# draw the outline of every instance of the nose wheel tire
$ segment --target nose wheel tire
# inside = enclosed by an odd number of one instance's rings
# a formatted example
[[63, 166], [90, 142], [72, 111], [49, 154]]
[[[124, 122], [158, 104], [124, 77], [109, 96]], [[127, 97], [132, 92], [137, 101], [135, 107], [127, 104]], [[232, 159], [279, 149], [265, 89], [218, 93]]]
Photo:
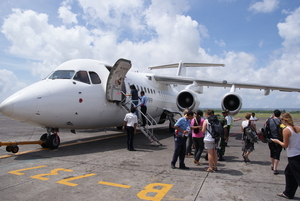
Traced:
[[50, 148], [54, 149], [58, 148], [58, 147], [60, 144], [60, 140], [59, 136], [55, 134], [51, 135], [48, 138], [48, 134], [46, 133], [41, 136], [40, 140], [41, 140], [44, 142], [40, 145], [44, 148]]
[[54, 134], [55, 135], [50, 135], [47, 140], [47, 144], [49, 148], [55, 149], [58, 148], [59, 144], [60, 146], [60, 140], [59, 136]]
[[47, 138], [48, 134], [47, 133], [43, 134], [40, 138], [40, 140], [41, 140], [44, 142], [40, 145], [44, 148], [49, 148], [49, 146], [47, 144]]

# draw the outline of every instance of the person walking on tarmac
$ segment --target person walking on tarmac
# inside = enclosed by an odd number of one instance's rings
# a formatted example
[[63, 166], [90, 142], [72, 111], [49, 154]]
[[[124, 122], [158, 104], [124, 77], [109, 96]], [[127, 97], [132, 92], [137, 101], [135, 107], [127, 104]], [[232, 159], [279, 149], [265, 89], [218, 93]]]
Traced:
[[282, 193], [276, 194], [279, 196], [288, 199], [293, 199], [295, 194], [297, 190], [300, 186], [300, 145], [299, 147], [300, 141], [300, 128], [299, 126], [295, 126], [292, 117], [290, 113], [285, 113], [281, 115], [281, 121], [286, 127], [283, 131], [283, 141], [276, 139], [270, 139], [274, 142], [277, 143], [283, 147], [287, 150], [288, 163], [285, 169], [285, 180], [286, 182], [285, 187], [285, 191]]
[[175, 142], [175, 148], [171, 163], [171, 168], [174, 169], [176, 168], [175, 165], [177, 161], [178, 157], [179, 159], [179, 169], [189, 169], [189, 168], [185, 166], [184, 160], [185, 158], [186, 142], [186, 138], [188, 138], [184, 135], [187, 135], [190, 129], [190, 119], [191, 121], [194, 117], [194, 112], [190, 110], [191, 111], [188, 111], [186, 115], [182, 117], [175, 123], [174, 128], [179, 132], [175, 132], [174, 140]]
[[[277, 109], [272, 113], [274, 114], [272, 118], [269, 118], [266, 122], [267, 128], [269, 128], [269, 137], [273, 139], [277, 139], [282, 140], [281, 137], [283, 136], [279, 136], [279, 127], [281, 123], [280, 118], [281, 112]], [[270, 152], [271, 168], [272, 169], [274, 174], [276, 175], [280, 173], [279, 172], [277, 169], [280, 158], [281, 153], [282, 149], [282, 146], [272, 141], [271, 141], [268, 143]]]
[[226, 110], [225, 117], [225, 118], [227, 122], [227, 132], [225, 134], [225, 145], [227, 146], [228, 144], [230, 132], [230, 129], [235, 121], [238, 121], [242, 119], [242, 118], [235, 119], [229, 114], [229, 110]]
[[220, 146], [219, 144], [218, 153], [218, 158], [219, 156], [218, 160], [221, 161], [225, 161], [224, 157], [223, 157], [225, 153], [226, 145], [226, 140], [225, 136], [229, 136], [227, 134], [227, 121], [224, 116], [224, 112], [222, 112], [223, 116], [223, 118], [221, 115], [217, 115], [218, 117], [218, 119], [221, 123], [223, 127], [224, 133], [224, 135], [221, 135]]
[[192, 137], [193, 142], [195, 147], [194, 158], [194, 162], [196, 165], [200, 165], [200, 163], [199, 161], [202, 153], [204, 149], [204, 136], [202, 132], [202, 128], [204, 121], [203, 117], [202, 119], [203, 113], [203, 111], [201, 110], [197, 110], [197, 116], [193, 119], [191, 121]]
[[136, 151], [133, 146], [133, 142], [134, 136], [136, 133], [137, 120], [137, 116], [135, 114], [136, 110], [135, 108], [131, 108], [131, 112], [126, 114], [124, 119], [123, 130], [126, 130], [127, 132], [127, 150], [132, 151]]
[[136, 107], [136, 108], [140, 106], [141, 108], [141, 112], [144, 114], [140, 116], [142, 116], [142, 122], [143, 122], [142, 126], [144, 127], [146, 124], [146, 120], [145, 116], [147, 111], [147, 97], [145, 96], [145, 92], [143, 91], [140, 92], [141, 97], [139, 97], [141, 101], [140, 102]]
[[241, 128], [241, 132], [243, 133], [242, 138], [243, 143], [242, 148], [244, 161], [245, 163], [250, 162], [249, 156], [250, 154], [254, 149], [254, 143], [250, 141], [250, 140], [245, 132], [245, 127], [247, 127], [249, 125], [253, 127], [254, 129], [254, 125], [253, 121], [250, 121], [251, 113], [246, 113], [245, 115], [245, 119], [246, 120], [242, 121]]

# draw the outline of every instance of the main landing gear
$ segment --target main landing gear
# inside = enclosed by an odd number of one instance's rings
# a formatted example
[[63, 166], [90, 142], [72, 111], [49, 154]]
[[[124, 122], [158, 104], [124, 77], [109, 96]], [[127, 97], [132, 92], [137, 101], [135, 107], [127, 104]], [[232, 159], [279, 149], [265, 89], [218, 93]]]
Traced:
[[35, 144], [40, 144], [43, 148], [47, 148], [56, 149], [60, 144], [60, 139], [58, 135], [58, 129], [48, 128], [47, 129], [47, 133], [43, 134], [40, 139], [39, 141], [29, 141], [11, 142], [1, 142], [0, 140], [0, 147], [6, 145], [6, 151], [9, 152], [16, 153], [20, 150], [19, 149], [18, 145]]

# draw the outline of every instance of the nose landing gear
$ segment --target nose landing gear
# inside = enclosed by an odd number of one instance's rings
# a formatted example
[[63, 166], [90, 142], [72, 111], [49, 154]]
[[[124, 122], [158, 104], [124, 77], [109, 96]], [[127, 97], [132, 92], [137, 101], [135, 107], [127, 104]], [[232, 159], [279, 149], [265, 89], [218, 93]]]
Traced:
[[[40, 145], [44, 148], [49, 148], [54, 149], [58, 148], [58, 147], [60, 144], [60, 139], [58, 135], [58, 129], [48, 128], [47, 129], [47, 133], [43, 134], [40, 139], [43, 143]], [[54, 134], [51, 134], [52, 133]]]

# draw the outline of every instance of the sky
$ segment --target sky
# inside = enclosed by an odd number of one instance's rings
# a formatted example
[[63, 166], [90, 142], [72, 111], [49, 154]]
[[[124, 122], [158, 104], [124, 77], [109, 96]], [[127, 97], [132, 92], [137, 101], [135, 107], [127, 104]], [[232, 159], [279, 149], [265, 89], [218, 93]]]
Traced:
[[[82, 58], [96, 59], [112, 65], [120, 58], [130, 59], [132, 63], [132, 71], [169, 74], [174, 75], [173, 71], [162, 70], [148, 71], [149, 66], [161, 65], [180, 62], [223, 63], [226, 67], [188, 69], [187, 75], [199, 79], [234, 82], [293, 87], [300, 87], [300, 80], [298, 76], [300, 72], [300, 0], [163, 0], [64, 0], [0, 0], [0, 102], [17, 91], [48, 76], [57, 66], [68, 60]], [[300, 108], [300, 94], [295, 92], [291, 93], [272, 91], [268, 97], [261, 90], [237, 89], [237, 93], [243, 98], [243, 108]], [[231, 89], [205, 87], [203, 94], [199, 95], [200, 107], [220, 108], [221, 98]]]

